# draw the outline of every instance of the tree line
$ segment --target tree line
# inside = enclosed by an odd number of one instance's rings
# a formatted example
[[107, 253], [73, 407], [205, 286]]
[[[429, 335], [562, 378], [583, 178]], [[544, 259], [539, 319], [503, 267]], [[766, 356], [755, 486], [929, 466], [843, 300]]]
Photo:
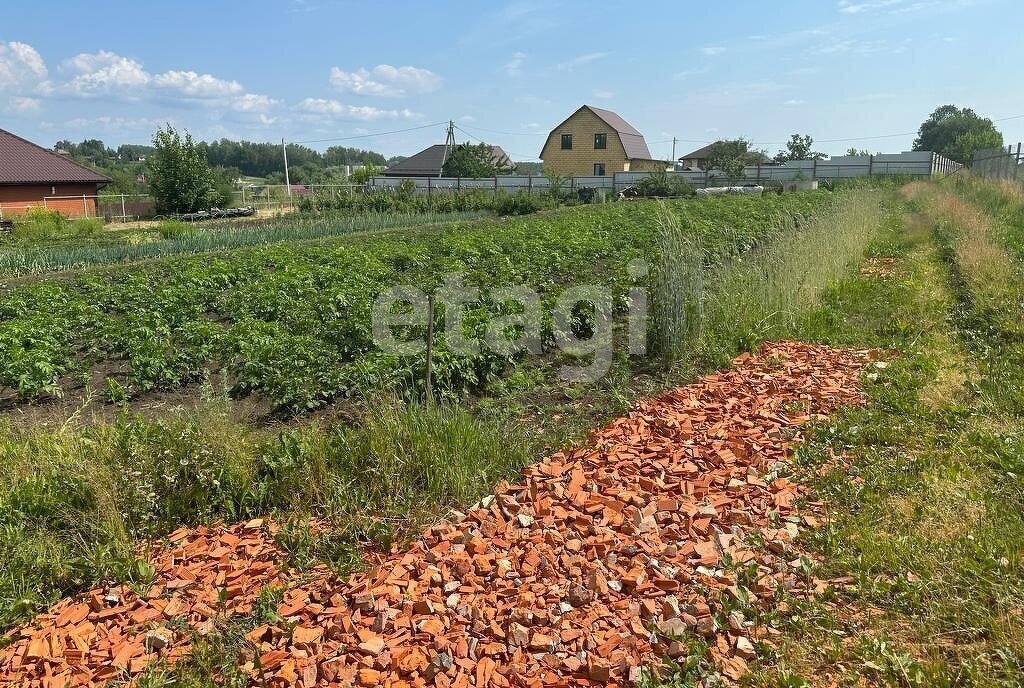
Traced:
[[[150, 192], [148, 160], [158, 151], [157, 145], [123, 144], [114, 149], [98, 139], [87, 139], [77, 143], [62, 139], [54, 145], [54, 149], [109, 176], [112, 181], [104, 189], [107, 194], [141, 194]], [[260, 178], [271, 184], [283, 184], [285, 180], [282, 145], [278, 144], [221, 139], [213, 142], [195, 142], [191, 144], [205, 159], [219, 185], [229, 185], [242, 176]], [[368, 165], [378, 169], [403, 159], [399, 157], [388, 158], [375, 151], [343, 146], [332, 146], [321, 152], [299, 144], [288, 144], [289, 176], [293, 184], [345, 183], [345, 165]]]

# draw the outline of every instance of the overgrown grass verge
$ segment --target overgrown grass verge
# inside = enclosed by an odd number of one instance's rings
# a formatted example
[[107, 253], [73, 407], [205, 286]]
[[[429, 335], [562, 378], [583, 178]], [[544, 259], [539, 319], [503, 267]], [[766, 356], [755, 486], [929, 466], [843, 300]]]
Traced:
[[906, 226], [875, 246], [875, 253], [897, 259], [899, 267], [894, 277], [858, 276], [832, 292], [824, 307], [805, 323], [810, 332], [829, 333], [838, 341], [892, 348], [900, 353], [868, 386], [871, 402], [866, 408], [850, 410], [819, 427], [797, 456], [835, 518], [808, 538], [808, 545], [823, 557], [817, 576], [828, 579], [852, 576], [852, 581], [815, 602], [788, 600], [792, 610], [777, 649], [753, 681], [764, 686], [823, 684], [921, 686], [1017, 686], [1024, 671], [1024, 567], [1020, 544], [1024, 539], [1024, 440], [1024, 424], [1016, 399], [1023, 381], [1019, 372], [1010, 380], [992, 380], [1005, 373], [1005, 361], [1016, 358], [1003, 335], [1007, 300], [1021, 280], [993, 240], [991, 221], [936, 186], [912, 188]]

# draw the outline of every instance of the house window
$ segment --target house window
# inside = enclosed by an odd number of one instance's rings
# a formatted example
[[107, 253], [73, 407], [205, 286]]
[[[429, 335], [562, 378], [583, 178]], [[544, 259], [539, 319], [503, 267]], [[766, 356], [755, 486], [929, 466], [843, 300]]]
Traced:
[[605, 176], [605, 163], [595, 163], [593, 167], [593, 172], [594, 176]]
[[566, 134], [561, 134], [561, 150], [572, 150], [572, 133]]
[[594, 138], [594, 149], [607, 149], [607, 133], [595, 133]]

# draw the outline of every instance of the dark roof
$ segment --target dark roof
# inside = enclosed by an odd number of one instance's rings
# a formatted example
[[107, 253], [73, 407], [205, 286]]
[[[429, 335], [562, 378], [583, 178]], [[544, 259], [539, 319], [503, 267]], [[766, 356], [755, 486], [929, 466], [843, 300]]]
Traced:
[[109, 182], [109, 178], [52, 151], [41, 147], [6, 131], [0, 129], [0, 184], [104, 183]]
[[719, 142], [715, 142], [706, 145], [688, 154], [681, 156], [678, 160], [697, 159], [705, 159], [707, 156], [712, 146]]
[[[446, 144], [436, 144], [385, 169], [382, 174], [386, 176], [401, 176], [406, 177], [427, 176], [440, 177], [445, 160]], [[512, 166], [513, 164], [509, 157], [500, 146], [491, 146], [492, 162], [501, 166]]]
[[573, 116], [585, 108], [589, 110], [603, 121], [617, 133], [623, 146], [627, 158], [649, 160], [653, 159], [643, 136], [639, 131], [627, 122], [619, 115], [612, 111], [588, 105], [584, 105], [561, 123], [555, 129], [559, 128]]

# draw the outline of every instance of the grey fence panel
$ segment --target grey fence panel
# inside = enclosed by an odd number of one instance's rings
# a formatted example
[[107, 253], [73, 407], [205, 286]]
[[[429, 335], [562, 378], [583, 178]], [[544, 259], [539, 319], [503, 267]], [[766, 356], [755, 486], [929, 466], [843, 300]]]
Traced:
[[987, 149], [976, 151], [973, 157], [971, 167], [973, 172], [989, 179], [1008, 180], [1019, 180], [1024, 179], [1024, 173], [1021, 169], [1024, 164], [1024, 155], [1021, 142], [1004, 148]]
[[[912, 151], [895, 154], [836, 156], [826, 160], [800, 160], [777, 164], [748, 165], [744, 169], [742, 178], [732, 179], [722, 170], [693, 170], [668, 172], [670, 177], [680, 178], [697, 188], [732, 184], [794, 181], [799, 179], [812, 180], [833, 180], [879, 175], [903, 175], [921, 177], [952, 173], [961, 168], [960, 164], [928, 151]], [[454, 191], [472, 189], [533, 193], [547, 190], [551, 182], [544, 176], [500, 176], [487, 178], [395, 177], [373, 177], [368, 187], [378, 189], [393, 189], [409, 179], [415, 186], [415, 192], [420, 194], [438, 191]], [[571, 191], [584, 187], [622, 191], [652, 173], [645, 172], [617, 172], [611, 175], [571, 177], [565, 181], [564, 190]]]

